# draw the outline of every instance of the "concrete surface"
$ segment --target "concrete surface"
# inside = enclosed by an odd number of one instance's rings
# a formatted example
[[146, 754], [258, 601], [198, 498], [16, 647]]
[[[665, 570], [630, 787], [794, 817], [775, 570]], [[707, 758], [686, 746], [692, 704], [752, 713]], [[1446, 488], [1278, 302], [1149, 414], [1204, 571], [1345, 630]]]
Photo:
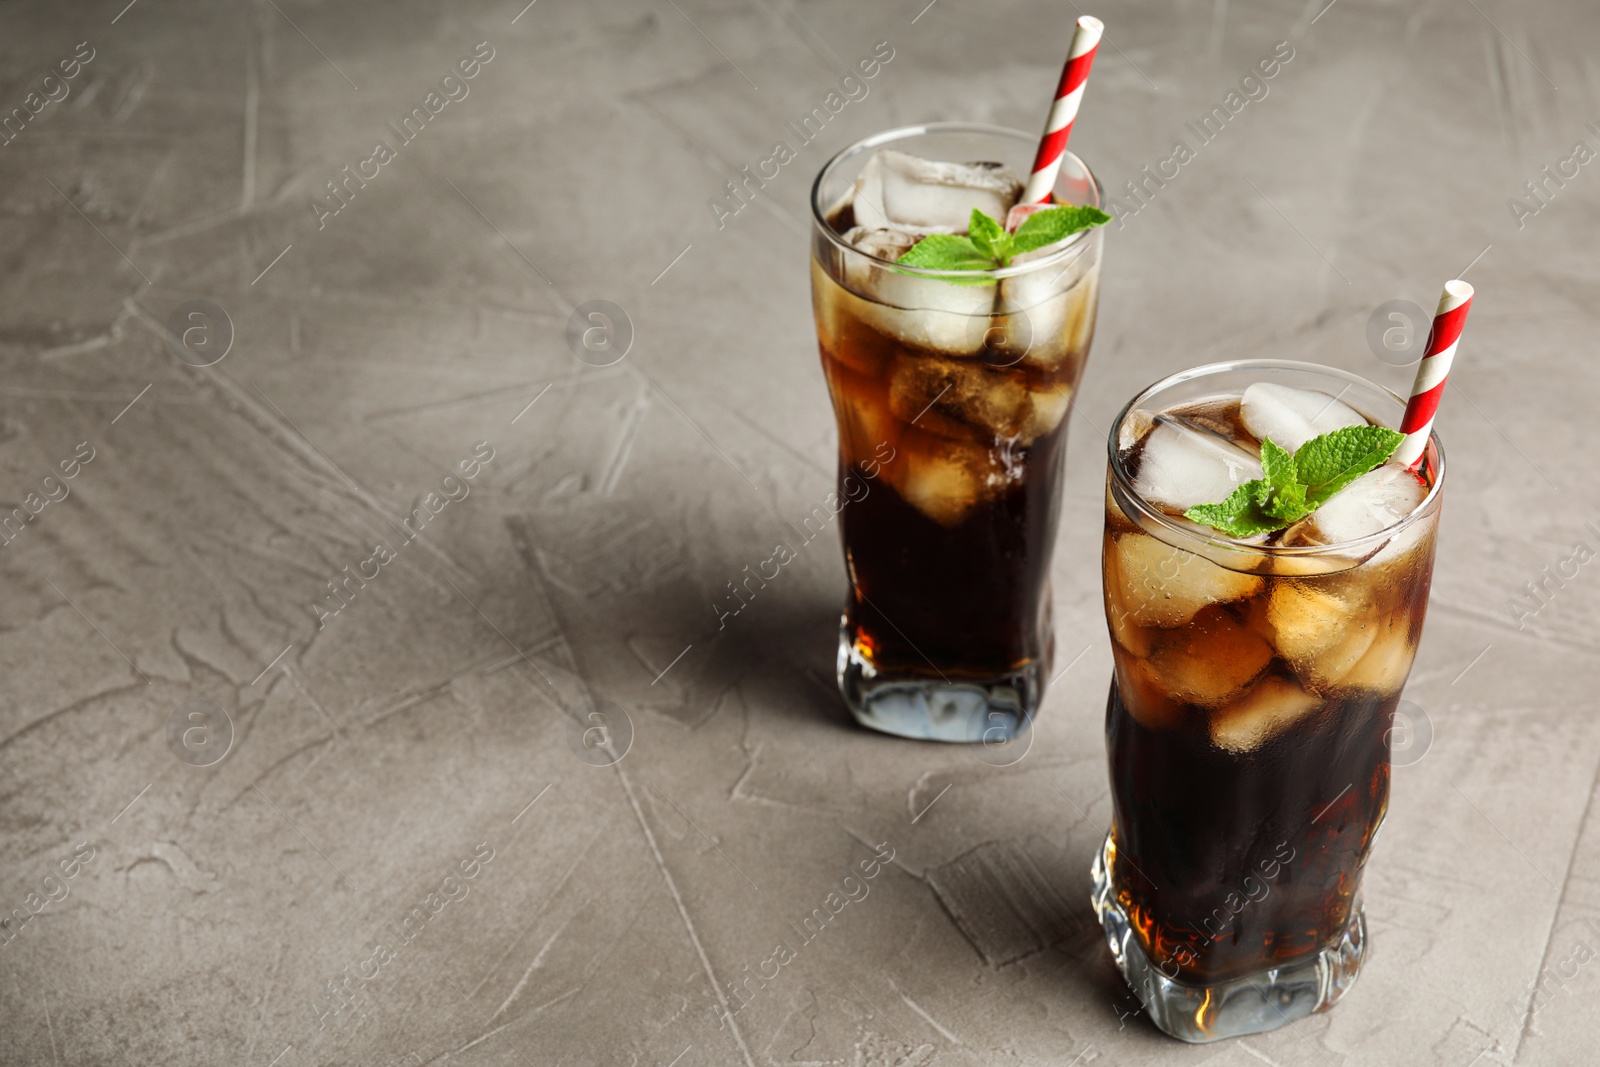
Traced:
[[[25, 109], [0, 150], [0, 501], [36, 512], [1, 548], [0, 887], [10, 919], [0, 951], [0, 1061], [28, 1065], [805, 1064], [1571, 1064], [1592, 1062], [1600, 1000], [1600, 723], [1593, 714], [1597, 662], [1596, 259], [1600, 132], [1599, 10], [1579, 0], [1295, 3], [1107, 0], [1105, 42], [1073, 143], [1122, 202], [1107, 240], [1101, 325], [1075, 421], [1055, 584], [1061, 668], [1029, 753], [1008, 767], [971, 749], [897, 741], [853, 728], [831, 687], [843, 571], [834, 533], [818, 538], [719, 630], [716, 604], [831, 490], [834, 433], [809, 321], [805, 195], [826, 155], [864, 133], [924, 118], [1039, 124], [1076, 8], [1035, 1], [669, 0], [405, 3], [14, 1], [0, 6], [0, 107]], [[1395, 775], [1393, 806], [1366, 880], [1374, 953], [1358, 987], [1335, 1011], [1271, 1035], [1196, 1049], [1163, 1038], [1136, 1014], [1089, 916], [1087, 867], [1109, 817], [1100, 725], [1110, 660], [1096, 572], [1105, 428], [1122, 401], [1158, 375], [1222, 357], [1280, 354], [1350, 367], [1404, 390], [1411, 370], [1375, 359], [1365, 331], [1387, 300], [1433, 304], [1443, 280], [1464, 273], [1479, 293], [1440, 421], [1452, 462], [1432, 611], [1408, 694], [1431, 722], [1432, 742]], [[891, 57], [808, 145], [788, 130], [882, 41]], [[568, 346], [569, 315], [595, 299], [624, 309], [632, 345], [596, 351]], [[1294, 54], [1207, 144], [1187, 132], [1282, 43]], [[783, 140], [798, 154], [737, 214], [723, 187]], [[777, 969], [731, 1021], [718, 1019], [729, 985]], [[1147, 165], [1170, 176], [1134, 202], [1123, 187]], [[391, 128], [416, 107], [430, 111], [405, 142]], [[1164, 166], [1182, 136], [1195, 158]]]

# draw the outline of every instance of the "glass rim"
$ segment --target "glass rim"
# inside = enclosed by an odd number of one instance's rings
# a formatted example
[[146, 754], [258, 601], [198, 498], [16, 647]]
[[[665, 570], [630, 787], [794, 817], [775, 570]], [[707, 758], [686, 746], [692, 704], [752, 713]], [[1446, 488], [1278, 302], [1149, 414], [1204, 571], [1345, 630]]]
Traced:
[[1140, 495], [1120, 462], [1118, 446], [1121, 428], [1128, 415], [1147, 397], [1188, 381], [1232, 371], [1284, 370], [1319, 373], [1355, 385], [1366, 386], [1404, 406], [1407, 400], [1388, 388], [1352, 372], [1321, 364], [1275, 359], [1244, 359], [1207, 364], [1181, 371], [1161, 379], [1139, 392], [1122, 407], [1115, 419], [1107, 439], [1108, 467], [1114, 480], [1139, 507], [1141, 514], [1178, 538], [1222, 550], [1248, 553], [1269, 558], [1313, 558], [1325, 555], [1349, 556], [1355, 548], [1364, 559], [1367, 550], [1379, 548], [1436, 508], [1445, 478], [1445, 453], [1436, 430], [1430, 433], [1431, 454], [1426, 449], [1423, 456], [1430, 458], [1434, 476], [1429, 491], [1415, 509], [1399, 522], [1357, 539], [1325, 545], [1259, 545], [1206, 534], [1177, 522]]
[[[810, 199], [814, 225], [836, 248], [911, 275], [939, 279], [1010, 278], [1061, 263], [1101, 227], [1092, 227], [1069, 236], [1060, 249], [1046, 257], [1021, 264], [980, 271], [952, 271], [906, 265], [861, 251], [844, 242], [825, 217], [826, 207], [819, 201], [823, 182], [838, 166], [862, 152], [924, 134], [973, 134], [994, 135], [1019, 140], [1026, 144], [1036, 144], [1037, 137], [1016, 129], [987, 123], [944, 121], [913, 124], [879, 132], [850, 144], [831, 157], [820, 169], [813, 183]], [[1104, 191], [1097, 177], [1082, 158], [1065, 149], [1062, 155], [1077, 162], [1087, 177], [1094, 196], [1091, 206], [1104, 209]]]

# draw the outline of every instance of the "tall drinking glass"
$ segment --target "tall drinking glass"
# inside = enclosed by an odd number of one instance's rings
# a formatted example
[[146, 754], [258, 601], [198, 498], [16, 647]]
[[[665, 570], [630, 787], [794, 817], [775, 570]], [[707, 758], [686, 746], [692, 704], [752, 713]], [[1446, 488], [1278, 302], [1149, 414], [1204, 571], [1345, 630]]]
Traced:
[[[1153, 495], [1183, 492], [1164, 471], [1201, 477], [1203, 456], [1251, 455], [1259, 442], [1244, 426], [1240, 395], [1255, 382], [1323, 395], [1358, 421], [1397, 426], [1405, 400], [1353, 374], [1308, 364], [1261, 360], [1205, 366], [1166, 378], [1130, 401], [1111, 432], [1103, 557], [1105, 601], [1115, 664], [1106, 717], [1113, 823], [1094, 867], [1094, 905], [1122, 971], [1159, 1029], [1195, 1043], [1268, 1030], [1333, 1005], [1352, 984], [1365, 957], [1366, 932], [1360, 898], [1361, 873], [1387, 807], [1390, 775], [1389, 731], [1421, 634], [1431, 581], [1445, 464], [1437, 436], [1430, 439], [1421, 478], [1389, 464], [1351, 485], [1306, 521], [1267, 541], [1240, 542], [1185, 520]], [[1341, 541], [1339, 528], [1376, 531]]]
[[[822, 169], [813, 188], [812, 290], [819, 345], [838, 425], [840, 522], [850, 590], [843, 615], [837, 664], [840, 690], [853, 715], [864, 725], [898, 735], [951, 741], [1002, 740], [1026, 729], [1042, 698], [1053, 650], [1049, 569], [1057, 528], [1067, 420], [1094, 331], [1102, 235], [1094, 228], [985, 272], [952, 272], [902, 266], [844, 239], [857, 220], [846, 196], [876, 150], [890, 149], [942, 162], [995, 162], [1027, 176], [1038, 136], [993, 126], [943, 123], [886, 131], [845, 149]], [[1059, 203], [1101, 205], [1100, 186], [1082, 160], [1067, 152], [1054, 191]]]

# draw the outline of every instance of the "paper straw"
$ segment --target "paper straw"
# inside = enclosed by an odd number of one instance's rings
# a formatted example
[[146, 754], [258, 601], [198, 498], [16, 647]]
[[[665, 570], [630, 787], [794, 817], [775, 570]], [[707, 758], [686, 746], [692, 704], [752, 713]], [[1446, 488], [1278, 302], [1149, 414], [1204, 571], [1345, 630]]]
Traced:
[[1406, 438], [1391, 457], [1409, 470], [1416, 470], [1422, 461], [1451, 365], [1474, 294], [1473, 286], [1461, 280], [1446, 282], [1433, 322], [1424, 356], [1420, 363], [1400, 427]]
[[1100, 19], [1090, 16], [1083, 16], [1078, 19], [1054, 102], [1050, 111], [1029, 179], [1019, 203], [1043, 203], [1049, 201], [1076, 115], [1079, 109], [1085, 84], [1095, 57], [1104, 26]]

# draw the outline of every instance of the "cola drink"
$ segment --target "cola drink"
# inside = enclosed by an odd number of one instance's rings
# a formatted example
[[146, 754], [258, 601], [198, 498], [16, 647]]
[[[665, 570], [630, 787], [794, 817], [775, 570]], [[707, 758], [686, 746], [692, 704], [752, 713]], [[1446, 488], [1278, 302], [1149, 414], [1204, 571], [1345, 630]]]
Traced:
[[1194, 370], [1152, 387], [1127, 407], [1112, 434], [1103, 555], [1105, 602], [1115, 667], [1105, 719], [1114, 821], [1094, 870], [1094, 903], [1119, 964], [1158, 1027], [1185, 1040], [1202, 1041], [1268, 1030], [1337, 1002], [1359, 972], [1367, 943], [1360, 899], [1361, 874], [1390, 798], [1389, 731], [1422, 631], [1432, 573], [1444, 460], [1435, 437], [1418, 474], [1389, 463], [1358, 479], [1305, 519], [1280, 531], [1237, 541], [1182, 517], [1189, 506], [1223, 500], [1237, 483], [1260, 477], [1260, 440], [1266, 436], [1292, 450], [1315, 435], [1362, 423], [1398, 424], [1403, 400], [1350, 374], [1302, 364], [1254, 361]]
[[[882, 134], [844, 151], [824, 168], [815, 186], [812, 286], [819, 349], [838, 424], [841, 535], [850, 588], [841, 624], [837, 671], [842, 695], [858, 722], [902, 736], [958, 741], [1005, 740], [1025, 728], [1043, 695], [1053, 650], [1049, 571], [1059, 512], [1067, 421], [1094, 330], [1101, 237], [1094, 229], [1015, 259], [1010, 266], [961, 279], [895, 264], [896, 259], [927, 233], [964, 232], [973, 207], [1002, 220], [1020, 192], [1035, 138], [994, 127], [941, 124]], [[1099, 204], [1099, 186], [1082, 162], [1067, 154], [1055, 195], [1063, 202]]]

